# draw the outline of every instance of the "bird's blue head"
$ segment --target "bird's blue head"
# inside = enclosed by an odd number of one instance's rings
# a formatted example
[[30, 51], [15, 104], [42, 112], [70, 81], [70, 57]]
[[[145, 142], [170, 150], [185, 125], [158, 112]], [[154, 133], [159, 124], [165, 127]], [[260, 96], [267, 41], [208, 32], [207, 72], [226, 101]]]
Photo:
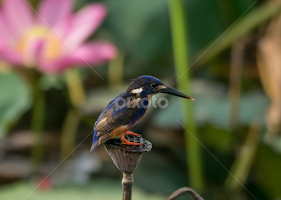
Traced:
[[164, 83], [157, 78], [152, 76], [146, 75], [142, 75], [144, 76], [140, 76], [135, 79], [132, 80], [129, 86], [126, 91], [127, 93], [138, 96], [143, 96], [143, 97], [147, 96], [151, 96], [158, 93], [167, 93], [176, 96], [189, 99], [194, 100], [194, 99], [178, 91], [163, 84]]

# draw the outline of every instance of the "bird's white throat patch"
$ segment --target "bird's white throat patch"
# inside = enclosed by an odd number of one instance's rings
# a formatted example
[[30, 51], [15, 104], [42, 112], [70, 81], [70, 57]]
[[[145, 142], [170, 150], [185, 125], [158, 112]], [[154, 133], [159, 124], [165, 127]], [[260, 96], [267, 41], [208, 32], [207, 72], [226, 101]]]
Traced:
[[131, 93], [137, 94], [137, 95], [141, 93], [143, 90], [142, 86], [141, 88], [135, 89], [132, 90]]

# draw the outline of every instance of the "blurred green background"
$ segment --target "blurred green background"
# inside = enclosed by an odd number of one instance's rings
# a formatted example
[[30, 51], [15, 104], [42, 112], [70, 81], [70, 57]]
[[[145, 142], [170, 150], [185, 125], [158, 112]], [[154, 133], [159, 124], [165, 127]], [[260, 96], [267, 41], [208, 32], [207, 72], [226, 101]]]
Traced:
[[[281, 114], [281, 14], [281, 0], [155, 0], [151, 1], [145, 0], [104, 0], [98, 1], [74, 0], [74, 9], [78, 10], [92, 2], [101, 2], [107, 7], [108, 13], [106, 19], [90, 39], [101, 39], [111, 42], [119, 50], [116, 58], [94, 68], [75, 68], [64, 73], [38, 73], [37, 69], [8, 67], [6, 61], [1, 61], [0, 86], [0, 200], [15, 199], [111, 199], [122, 199], [121, 181], [122, 175], [114, 165], [102, 145], [89, 155], [92, 138], [91, 131], [99, 115], [110, 100], [126, 89], [130, 80], [141, 75], [151, 75], [159, 78], [165, 83], [186, 93], [197, 100], [184, 105], [179, 98], [169, 97], [169, 106], [165, 109], [151, 108], [143, 120], [132, 129], [154, 144], [152, 151], [144, 154], [139, 166], [134, 174], [133, 199], [164, 199], [178, 188], [186, 186], [193, 188], [206, 200], [232, 199], [236, 200], [265, 199], [281, 199], [281, 141], [280, 136]], [[31, 5], [35, 7], [41, 1], [33, 0]], [[188, 194], [178, 199], [191, 199]], [[180, 30], [185, 30], [185, 34], [181, 34]]]

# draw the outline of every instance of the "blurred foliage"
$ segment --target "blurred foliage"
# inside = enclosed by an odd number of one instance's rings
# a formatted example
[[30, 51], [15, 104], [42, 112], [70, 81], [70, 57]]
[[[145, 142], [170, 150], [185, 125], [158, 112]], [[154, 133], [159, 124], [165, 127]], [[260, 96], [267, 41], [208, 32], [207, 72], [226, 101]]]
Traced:
[[254, 163], [254, 168], [252, 168], [256, 171], [256, 175], [257, 176], [253, 177], [253, 181], [256, 181], [264, 193], [270, 194], [270, 199], [275, 199], [280, 198], [281, 194], [279, 181], [281, 178], [280, 168], [281, 166], [281, 155], [273, 150], [267, 146], [261, 144], [258, 148], [256, 159]]
[[[193, 82], [193, 96], [196, 100], [194, 101], [195, 109], [195, 117], [197, 121], [197, 126], [203, 126], [209, 123], [213, 124], [215, 127], [226, 130], [231, 130], [229, 119], [229, 99], [222, 87], [220, 91], [220, 86], [216, 84], [209, 81], [207, 82], [200, 80], [196, 80], [198, 81]], [[265, 111], [269, 101], [263, 93], [259, 92], [252, 92], [246, 94], [241, 97], [241, 101], [239, 117], [239, 123], [246, 126], [249, 125], [252, 119], [256, 119], [263, 123], [264, 123], [264, 116], [263, 114]], [[155, 118], [155, 124], [160, 127], [181, 128], [174, 117], [175, 115], [179, 121], [183, 121], [181, 115], [177, 116], [181, 109], [179, 102], [179, 99], [174, 98], [170, 98], [169, 105], [166, 109], [160, 110], [157, 114]]]
[[[89, 199], [103, 199], [118, 200], [122, 198], [122, 193], [121, 186], [119, 182], [115, 182], [108, 180], [102, 180], [96, 179], [94, 183], [88, 184], [86, 186], [76, 185], [60, 187], [52, 191], [36, 190], [30, 194], [36, 185], [25, 183], [18, 183], [13, 187], [8, 187], [1, 191], [1, 195], [0, 200], [11, 199], [19, 199], [26, 198], [30, 200], [39, 200], [37, 199], [46, 200], [50, 199], [55, 200], [66, 200]], [[144, 200], [142, 199], [151, 200], [162, 200], [166, 197], [157, 193], [152, 195], [147, 193], [142, 190], [138, 189], [134, 189], [133, 194], [135, 200]]]
[[56, 89], [63, 89], [63, 88], [65, 85], [65, 81], [64, 77], [60, 74], [45, 74], [41, 76], [40, 81], [40, 88], [45, 91], [48, 90], [55, 88]]
[[29, 88], [25, 81], [16, 73], [8, 71], [10, 72], [0, 73], [0, 129], [0, 138], [4, 136], [2, 135], [7, 132], [9, 126], [10, 126], [18, 120], [24, 112], [26, 112], [31, 106], [32, 100], [32, 96], [30, 92]]
[[[201, 51], [199, 53], [196, 57], [203, 57], [199, 59], [197, 64], [202, 65], [209, 61], [220, 53], [227, 48], [228, 48], [235, 42], [244, 35], [248, 33], [261, 24], [265, 21], [271, 18], [280, 12], [281, 8], [281, 3], [278, 1], [271, 1], [261, 6], [246, 14], [244, 13], [240, 16], [237, 20], [243, 17], [243, 18], [236, 23], [236, 21], [229, 27], [232, 29], [226, 31], [220, 35], [219, 39], [214, 40], [213, 42], [209, 44]], [[250, 9], [255, 3], [254, 3], [247, 9]], [[208, 51], [211, 46], [211, 51]]]

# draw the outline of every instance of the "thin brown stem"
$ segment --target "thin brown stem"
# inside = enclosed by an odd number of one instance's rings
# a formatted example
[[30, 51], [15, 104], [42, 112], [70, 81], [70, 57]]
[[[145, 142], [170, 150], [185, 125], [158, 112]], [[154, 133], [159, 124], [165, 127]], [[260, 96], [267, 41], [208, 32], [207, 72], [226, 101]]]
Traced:
[[229, 97], [230, 99], [230, 121], [232, 128], [236, 128], [238, 123], [239, 109], [240, 100], [241, 92], [241, 84], [243, 65], [243, 57], [245, 46], [249, 38], [245, 37], [243, 38], [233, 45], [231, 56], [230, 75]]
[[177, 190], [169, 196], [166, 200], [175, 200], [179, 197], [188, 193], [189, 193], [191, 197], [195, 200], [203, 200], [203, 198], [193, 190], [192, 189], [187, 187], [182, 187], [184, 188], [181, 188]]
[[134, 180], [133, 177], [133, 173], [127, 174], [129, 173], [123, 173], [122, 185], [123, 195], [123, 200], [131, 200], [132, 198], [132, 188]]
[[61, 144], [61, 160], [66, 159], [64, 158], [68, 157], [69, 160], [72, 157], [70, 156], [66, 156], [74, 149], [75, 143], [76, 135], [80, 120], [80, 116], [75, 108], [71, 108], [67, 113], [62, 127]]
[[237, 191], [243, 187], [241, 186], [246, 183], [249, 172], [250, 174], [250, 169], [253, 163], [254, 156], [258, 145], [258, 140], [261, 130], [262, 126], [261, 125], [258, 121], [253, 120], [251, 124], [250, 129], [245, 142], [241, 148], [241, 149], [234, 162], [226, 181], [226, 188], [230, 191]]

